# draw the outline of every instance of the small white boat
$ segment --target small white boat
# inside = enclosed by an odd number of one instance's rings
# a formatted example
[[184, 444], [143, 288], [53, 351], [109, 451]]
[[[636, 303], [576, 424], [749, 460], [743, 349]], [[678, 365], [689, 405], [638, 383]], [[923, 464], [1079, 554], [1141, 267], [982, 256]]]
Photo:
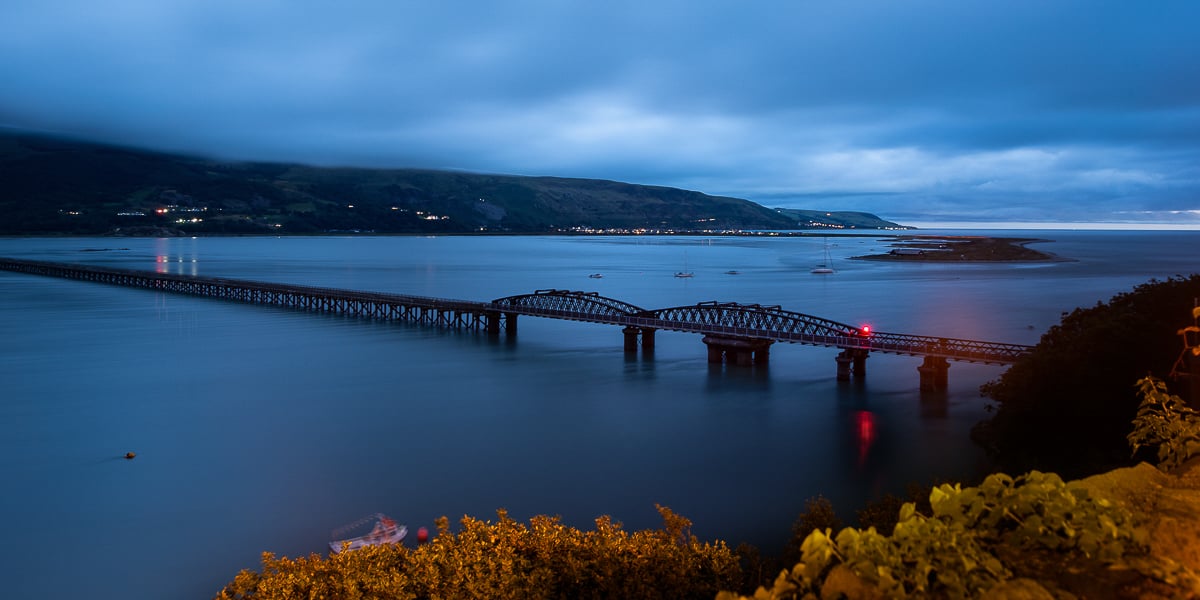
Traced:
[[588, 275], [589, 279], [590, 278], [596, 279], [603, 278], [603, 275], [599, 273], [593, 273]]
[[831, 266], [831, 260], [829, 250], [829, 246], [826, 240], [824, 243], [824, 262], [813, 268], [810, 272], [813, 274], [832, 274], [836, 272]]
[[690, 278], [694, 277], [694, 273], [688, 269], [687, 260], [687, 254], [685, 250], [684, 255], [684, 270], [675, 273], [674, 276], [677, 278]]
[[[398, 543], [402, 541], [407, 533], [407, 527], [380, 513], [370, 516], [335, 530], [332, 535], [333, 540], [329, 544], [332, 552], [339, 553], [345, 550], [352, 550], [368, 546]], [[354, 533], [359, 533], [359, 535], [346, 536]]]

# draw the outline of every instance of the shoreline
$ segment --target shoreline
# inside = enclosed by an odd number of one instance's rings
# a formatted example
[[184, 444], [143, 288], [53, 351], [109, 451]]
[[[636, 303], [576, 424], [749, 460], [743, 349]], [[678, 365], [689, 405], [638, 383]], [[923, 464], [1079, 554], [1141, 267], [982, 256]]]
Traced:
[[695, 231], [591, 232], [566, 231], [554, 232], [493, 232], [391, 233], [368, 232], [264, 233], [206, 233], [157, 235], [147, 232], [141, 235], [85, 234], [5, 234], [1, 238], [88, 238], [115, 239], [175, 237], [270, 237], [274, 238], [295, 237], [468, 237], [491, 236], [516, 237], [568, 236], [575, 237], [771, 237], [875, 238], [892, 248], [887, 253], [852, 256], [846, 260], [917, 263], [1007, 263], [1072, 262], [1076, 260], [1048, 252], [1027, 248], [1029, 244], [1051, 242], [1055, 240], [1042, 238], [1018, 238], [969, 235], [897, 234], [881, 230], [873, 232], [868, 230], [830, 232], [807, 230]]
[[1070, 262], [1074, 260], [1051, 253], [1028, 248], [1028, 244], [1050, 242], [1054, 240], [1038, 238], [1016, 238], [976, 236], [897, 235], [881, 241], [890, 242], [892, 250], [885, 254], [876, 254], [850, 257], [851, 260], [862, 260], [888, 262], [922, 262], [945, 263], [981, 262], [1023, 263], [1034, 262]]

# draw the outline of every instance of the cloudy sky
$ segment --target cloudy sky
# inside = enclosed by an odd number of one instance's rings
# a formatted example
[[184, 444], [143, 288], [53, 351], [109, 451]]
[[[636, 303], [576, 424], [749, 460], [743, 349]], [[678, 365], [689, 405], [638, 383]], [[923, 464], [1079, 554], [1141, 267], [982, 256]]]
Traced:
[[1200, 1], [738, 0], [504, 0], [105, 0], [6, 0], [0, 25], [0, 126], [218, 157], [331, 165], [446, 168], [481, 172], [599, 178], [678, 187], [749, 199], [768, 206], [869, 211], [896, 221], [1126, 221], [1200, 224]]

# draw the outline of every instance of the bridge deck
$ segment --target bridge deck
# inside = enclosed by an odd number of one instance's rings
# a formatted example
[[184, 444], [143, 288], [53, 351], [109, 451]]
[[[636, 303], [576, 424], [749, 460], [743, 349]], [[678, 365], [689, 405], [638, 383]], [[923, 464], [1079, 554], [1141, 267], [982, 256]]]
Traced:
[[82, 265], [0, 258], [0, 270], [81, 280], [314, 311], [498, 332], [503, 324], [508, 331], [514, 332], [517, 315], [542, 317], [631, 327], [646, 331], [663, 330], [779, 342], [997, 364], [1010, 364], [1029, 352], [1031, 346], [962, 339], [866, 331], [842, 323], [770, 306], [709, 302], [688, 306], [649, 310], [590, 292], [547, 290], [483, 302], [211, 277], [182, 275]]

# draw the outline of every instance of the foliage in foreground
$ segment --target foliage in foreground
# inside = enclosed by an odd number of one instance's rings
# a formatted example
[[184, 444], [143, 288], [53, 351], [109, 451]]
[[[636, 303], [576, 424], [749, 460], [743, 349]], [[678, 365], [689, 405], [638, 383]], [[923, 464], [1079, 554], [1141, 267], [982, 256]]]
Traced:
[[1142, 401], [1137, 415], [1133, 422], [1133, 430], [1127, 437], [1134, 454], [1142, 447], [1156, 447], [1158, 466], [1163, 471], [1172, 471], [1193, 456], [1200, 454], [1200, 412], [1191, 408], [1178, 396], [1169, 394], [1165, 382], [1149, 375], [1137, 382]]
[[1200, 274], [1141, 284], [1129, 292], [1114, 296], [1108, 303], [1074, 310], [1044, 334], [1032, 353], [1011, 366], [999, 379], [982, 386], [981, 393], [997, 402], [995, 414], [973, 431], [972, 438], [986, 448], [1002, 469], [1009, 472], [1052, 471], [1070, 479], [1131, 465], [1126, 438], [1140, 402], [1128, 384], [1149, 373], [1167, 373], [1179, 353], [1164, 342], [1188, 324], [1187, 313], [1200, 293]]
[[[813, 532], [803, 543], [801, 562], [781, 573], [770, 588], [762, 587], [752, 596], [756, 600], [775, 600], [827, 597], [858, 593], [868, 597], [908, 598], [916, 597], [976, 598], [1005, 582], [1022, 577], [1051, 583], [1059, 572], [1101, 566], [1100, 572], [1136, 572], [1168, 585], [1182, 585], [1196, 590], [1196, 576], [1178, 565], [1151, 562], [1146, 556], [1144, 531], [1134, 525], [1129, 512], [1103, 499], [1095, 498], [1077, 484], [1064, 483], [1056, 474], [1033, 471], [1017, 478], [993, 473], [979, 487], [940, 485], [930, 492], [931, 517], [918, 513], [914, 503], [905, 503], [890, 537], [873, 529], [846, 528], [834, 536], [831, 529]], [[740, 596], [722, 591], [717, 600], [732, 600]]]
[[[1170, 471], [1180, 466], [1191, 457], [1200, 454], [1200, 413], [1191, 407], [1178, 396], [1169, 394], [1165, 382], [1152, 376], [1148, 376], [1138, 381], [1137, 387], [1141, 400], [1132, 430], [1127, 437], [1134, 454], [1144, 447], [1156, 447], [1158, 467], [1164, 471]], [[1181, 376], [1200, 377], [1200, 373], [1189, 373], [1188, 369], [1196, 362], [1195, 357], [1200, 357], [1200, 343], [1193, 340], [1200, 335], [1200, 305], [1192, 309], [1193, 325], [1185, 327], [1177, 332], [1183, 339], [1183, 349], [1172, 370], [1172, 377]], [[1200, 398], [1192, 399], [1200, 403]]]
[[597, 518], [595, 531], [584, 531], [563, 525], [557, 517], [538, 516], [531, 519], [528, 526], [511, 518], [501, 509], [494, 524], [464, 516], [459, 533], [451, 533], [445, 516], [438, 520], [439, 535], [413, 550], [400, 545], [375, 546], [328, 556], [314, 554], [290, 560], [264, 553], [261, 572], [244, 570], [216, 596], [220, 600], [244, 599], [277, 600], [301, 598], [380, 599], [453, 598], [457, 599], [622, 598], [713, 598], [719, 590], [740, 586], [740, 572], [736, 558], [723, 542], [701, 544], [690, 532], [691, 522], [660, 505], [664, 528], [630, 533], [606, 517]]

